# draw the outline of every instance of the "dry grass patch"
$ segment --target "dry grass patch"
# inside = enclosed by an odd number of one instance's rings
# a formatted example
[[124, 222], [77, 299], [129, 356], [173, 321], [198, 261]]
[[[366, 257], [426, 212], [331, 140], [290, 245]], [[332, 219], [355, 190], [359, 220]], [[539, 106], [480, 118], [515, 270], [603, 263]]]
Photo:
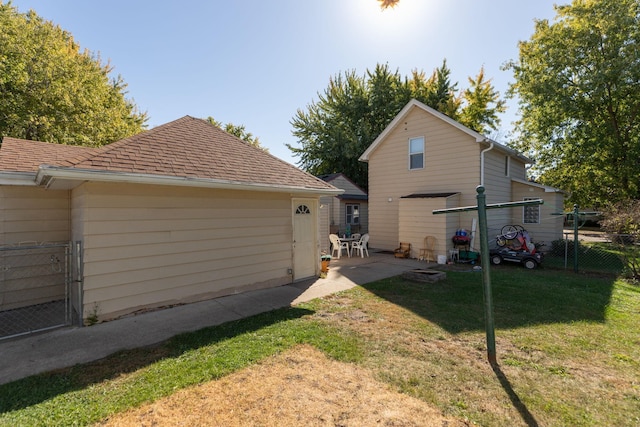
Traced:
[[206, 425], [243, 426], [392, 426], [467, 426], [471, 424], [461, 420], [444, 416], [438, 410], [419, 400], [392, 390], [389, 386], [376, 380], [371, 373], [352, 364], [341, 363], [328, 358], [321, 352], [308, 345], [300, 345], [288, 351], [272, 357], [258, 364], [218, 380], [180, 391], [171, 396], [133, 410], [110, 417], [100, 426], [197, 426]]

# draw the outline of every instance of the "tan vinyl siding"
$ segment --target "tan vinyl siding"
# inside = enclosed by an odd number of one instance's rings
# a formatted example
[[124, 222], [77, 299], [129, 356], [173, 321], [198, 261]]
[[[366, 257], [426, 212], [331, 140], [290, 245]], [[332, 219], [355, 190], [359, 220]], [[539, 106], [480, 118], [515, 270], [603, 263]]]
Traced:
[[369, 216], [369, 212], [368, 201], [357, 201], [356, 203], [360, 205], [360, 222], [359, 233], [362, 234], [368, 233]]
[[66, 242], [70, 239], [69, 191], [51, 191], [36, 187], [12, 186], [0, 186], [0, 245], [10, 245], [25, 242]]
[[564, 216], [562, 215], [564, 199], [563, 193], [557, 192], [545, 192], [544, 189], [531, 185], [513, 182], [513, 191], [514, 201], [522, 201], [526, 198], [539, 198], [544, 200], [544, 204], [540, 206], [540, 224], [523, 224], [523, 207], [511, 208], [512, 222], [516, 224], [521, 224], [527, 230], [528, 230], [533, 241], [537, 243], [545, 243], [549, 248], [552, 241], [563, 238], [563, 224]]
[[[68, 242], [70, 237], [69, 224], [69, 191], [50, 191], [34, 187], [12, 186], [0, 186], [0, 245], [12, 246], [17, 244], [28, 245], [57, 242]], [[7, 266], [8, 270], [0, 269], [0, 283], [2, 287], [0, 294], [0, 310], [6, 310], [63, 299], [65, 294], [64, 276], [51, 271], [49, 259], [51, 250], [23, 249], [19, 251], [0, 251], [0, 265]], [[58, 249], [58, 258], [64, 263], [64, 249]], [[28, 271], [28, 278], [24, 274], [24, 270]], [[37, 272], [38, 276], [31, 276]]]
[[459, 214], [446, 214], [432, 215], [433, 210], [444, 209], [458, 207], [459, 194], [446, 198], [442, 197], [436, 198], [409, 198], [400, 200], [399, 231], [399, 242], [410, 242], [412, 247], [411, 258], [419, 258], [420, 249], [424, 248], [424, 238], [429, 235], [436, 237], [436, 246], [435, 250], [436, 260], [438, 255], [448, 256], [448, 251], [452, 246], [451, 239], [459, 225]]
[[320, 251], [328, 253], [330, 252], [330, 243], [329, 239], [330, 229], [330, 218], [331, 202], [334, 197], [329, 196], [325, 196], [320, 198], [319, 211], [319, 219], [320, 223], [319, 230], [318, 241], [320, 245]]
[[[475, 186], [480, 182], [480, 146], [475, 139], [445, 122], [419, 109], [414, 109], [407, 116], [402, 125], [396, 127], [369, 157], [369, 230], [371, 237], [371, 247], [389, 250], [396, 248], [399, 241], [399, 203], [400, 197], [416, 193], [451, 192], [461, 192], [459, 203], [463, 205], [475, 205]], [[425, 169], [409, 170], [408, 159], [408, 138], [425, 136]]]
[[78, 204], [73, 206], [81, 211], [75, 217], [84, 229], [84, 299], [85, 315], [96, 307], [100, 318], [109, 318], [142, 308], [193, 301], [236, 292], [245, 289], [281, 285], [290, 281], [287, 271], [292, 261], [291, 245], [292, 233], [291, 200], [287, 194], [254, 193], [201, 189], [92, 183], [84, 185], [86, 192], [78, 191]]
[[515, 158], [511, 158], [510, 165], [510, 178], [523, 180], [527, 180], [526, 171], [526, 164], [519, 160]]
[[[512, 201], [511, 188], [511, 177], [505, 175], [505, 153], [495, 149], [485, 153], [485, 180], [484, 184], [487, 204], [508, 202]], [[511, 217], [512, 215], [509, 209], [493, 209], [487, 211], [487, 222], [489, 235], [492, 236], [499, 234], [502, 227], [512, 222]], [[512, 158], [510, 162], [512, 166], [515, 160]]]

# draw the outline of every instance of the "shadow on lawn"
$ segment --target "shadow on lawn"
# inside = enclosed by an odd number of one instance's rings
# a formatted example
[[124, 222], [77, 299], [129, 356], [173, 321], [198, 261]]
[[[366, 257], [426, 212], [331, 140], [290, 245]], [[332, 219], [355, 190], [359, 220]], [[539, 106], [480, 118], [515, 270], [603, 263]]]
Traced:
[[177, 357], [186, 352], [260, 329], [266, 326], [312, 314], [311, 310], [296, 308], [286, 308], [260, 314], [255, 316], [202, 329], [195, 332], [180, 334], [162, 343], [153, 346], [119, 352], [99, 361], [37, 375], [5, 384], [0, 386], [0, 413], [22, 409], [45, 401], [58, 395], [86, 388], [93, 384], [116, 378], [120, 375], [130, 373], [143, 368], [163, 359]]
[[[609, 303], [615, 278], [579, 275], [553, 270], [529, 270], [510, 265], [491, 267], [491, 274], [495, 328], [515, 328], [539, 324], [562, 323], [577, 321], [604, 321], [606, 307]], [[469, 268], [463, 271], [447, 271], [447, 280], [433, 284], [408, 281], [399, 276], [363, 285], [367, 289], [390, 302], [408, 309], [452, 333], [485, 330], [482, 274]]]
[[498, 365], [494, 365], [493, 368], [495, 374], [501, 385], [507, 394], [513, 405], [520, 415], [528, 427], [538, 427], [539, 425], [536, 419], [523, 402], [513, 388], [510, 382]]

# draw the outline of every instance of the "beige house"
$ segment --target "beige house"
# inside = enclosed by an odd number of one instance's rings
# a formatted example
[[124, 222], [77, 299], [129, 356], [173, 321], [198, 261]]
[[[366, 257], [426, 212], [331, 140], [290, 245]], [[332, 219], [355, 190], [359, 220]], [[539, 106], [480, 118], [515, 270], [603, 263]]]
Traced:
[[[70, 302], [83, 319], [96, 315], [101, 320], [111, 319], [140, 310], [196, 301], [253, 289], [278, 286], [319, 274], [320, 244], [319, 198], [323, 196], [334, 196], [343, 192], [329, 184], [237, 138], [202, 120], [187, 116], [138, 135], [98, 148], [73, 147], [4, 137], [0, 150], [0, 245], [13, 245], [26, 241], [71, 241], [80, 253], [74, 253], [75, 272], [79, 279]], [[16, 300], [26, 304], [43, 301], [37, 290], [12, 289]]]
[[[529, 182], [526, 175], [526, 165], [533, 162], [527, 157], [472, 130], [418, 101], [412, 99], [361, 156], [360, 160], [369, 163], [369, 219], [370, 247], [386, 250], [394, 250], [400, 241], [412, 243], [412, 257], [417, 257], [427, 235], [436, 237], [436, 254], [447, 257], [453, 247], [452, 238], [458, 229], [466, 229], [477, 239], [477, 213], [469, 212], [433, 216], [432, 210], [477, 205], [476, 186], [485, 185], [488, 204], [542, 198], [544, 205], [495, 210], [488, 210], [489, 244], [505, 224], [517, 224], [527, 228], [534, 242], [545, 243], [562, 238], [564, 192], [560, 190]], [[479, 240], [473, 238], [471, 250], [479, 250]]]
[[323, 250], [328, 252], [330, 248], [330, 243], [328, 237], [328, 233], [338, 234], [343, 235], [348, 229], [352, 233], [358, 233], [363, 234], [368, 232], [368, 196], [366, 192], [342, 173], [326, 174], [317, 177], [337, 188], [344, 190], [344, 193], [336, 196], [324, 196], [320, 199], [321, 207], [321, 217], [328, 225], [323, 225], [326, 230], [321, 246]]

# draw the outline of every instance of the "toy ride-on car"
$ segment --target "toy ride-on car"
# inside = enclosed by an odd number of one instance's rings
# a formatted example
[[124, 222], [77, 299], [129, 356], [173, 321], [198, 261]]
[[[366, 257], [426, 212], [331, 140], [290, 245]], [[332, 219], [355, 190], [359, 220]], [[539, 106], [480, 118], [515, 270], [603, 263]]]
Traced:
[[543, 258], [543, 254], [539, 252], [532, 253], [524, 250], [516, 250], [506, 247], [499, 248], [490, 250], [490, 260], [492, 264], [497, 265], [501, 264], [505, 261], [511, 262], [520, 263], [527, 269], [536, 269], [542, 262]]

